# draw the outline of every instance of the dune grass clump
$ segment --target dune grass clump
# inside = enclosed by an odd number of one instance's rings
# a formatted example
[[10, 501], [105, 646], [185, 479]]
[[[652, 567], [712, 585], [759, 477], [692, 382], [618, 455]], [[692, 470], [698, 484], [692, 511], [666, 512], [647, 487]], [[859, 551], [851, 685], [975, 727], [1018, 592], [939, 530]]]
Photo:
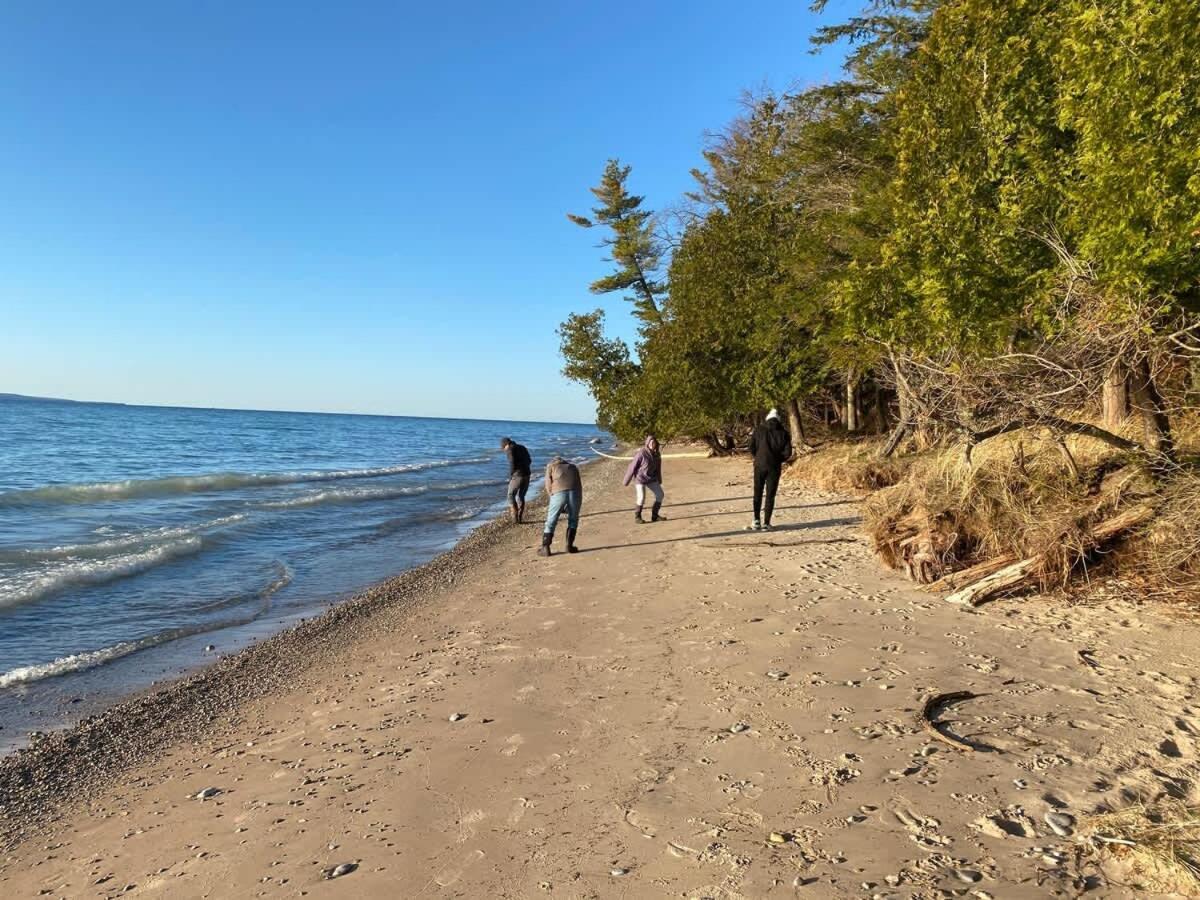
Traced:
[[1063, 441], [1027, 434], [995, 439], [967, 454], [959, 444], [927, 456], [909, 467], [906, 477], [899, 484], [877, 493], [867, 500], [865, 520], [877, 551], [888, 565], [906, 570], [913, 579], [925, 584], [957, 570], [995, 559], [1017, 560], [1040, 556], [1035, 580], [1044, 589], [1063, 588], [1083, 571], [1105, 564], [1106, 555], [1090, 541], [1093, 527], [1123, 507], [1155, 492], [1153, 482], [1143, 464], [1086, 440]]
[[854, 441], [848, 440], [826, 441], [817, 451], [800, 456], [788, 467], [788, 479], [800, 480], [824, 490], [870, 493], [896, 484], [905, 478], [916, 457], [911, 455], [882, 458], [879, 451], [884, 442], [881, 438]]
[[1161, 487], [1160, 504], [1154, 521], [1130, 543], [1127, 552], [1129, 570], [1145, 587], [1146, 593], [1159, 599], [1200, 601], [1200, 471], [1191, 469], [1179, 472]]
[[1186, 896], [1200, 896], [1200, 807], [1175, 802], [1133, 807], [1094, 816], [1085, 821], [1081, 832], [1106, 862], [1111, 862], [1127, 887], [1158, 892], [1174, 892]]

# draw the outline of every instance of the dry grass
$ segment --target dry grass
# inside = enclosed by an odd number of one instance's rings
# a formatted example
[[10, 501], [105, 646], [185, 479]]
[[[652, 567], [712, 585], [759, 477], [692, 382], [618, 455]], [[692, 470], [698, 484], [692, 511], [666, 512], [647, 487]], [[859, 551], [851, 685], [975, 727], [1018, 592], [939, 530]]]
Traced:
[[1145, 586], [1146, 593], [1158, 599], [1193, 601], [1200, 600], [1200, 472], [1184, 470], [1171, 479], [1161, 490], [1161, 505], [1154, 522], [1132, 542], [1125, 555], [1126, 568]]
[[[1144, 461], [1085, 437], [1068, 438], [1064, 446], [1050, 435], [1027, 431], [994, 439], [976, 448], [969, 459], [960, 445], [885, 460], [878, 458], [879, 440], [833, 443], [793, 464], [790, 475], [827, 489], [869, 493], [865, 506], [865, 523], [884, 562], [923, 582], [989, 559], [1043, 557], [1036, 579], [1043, 590], [1059, 590], [1087, 583], [1090, 579], [1120, 572], [1145, 596], [1200, 598], [1200, 474], [1184, 466], [1164, 480], [1153, 478]], [[1097, 548], [1088, 536], [1097, 523], [1146, 499], [1159, 508], [1152, 525], [1109, 547]]]
[[828, 440], [815, 452], [800, 456], [788, 467], [785, 478], [800, 480], [824, 490], [869, 493], [897, 483], [905, 477], [914, 460], [914, 456], [895, 456], [885, 459], [880, 457], [879, 452], [884, 442], [884, 438], [867, 438], [859, 440]]
[[902, 482], [869, 498], [866, 519], [879, 553], [890, 565], [911, 570], [914, 552], [924, 557], [922, 582], [987, 559], [1003, 556], [1022, 558], [1044, 554], [1039, 580], [1045, 588], [1065, 586], [1074, 574], [1076, 559], [1089, 557], [1088, 528], [1131, 497], [1144, 495], [1150, 486], [1139, 467], [1125, 465], [1115, 475], [1105, 473], [1121, 464], [1112, 454], [1077, 441], [1069, 445], [1079, 476], [1069, 468], [1059, 445], [1051, 440], [1024, 435], [995, 440], [978, 448], [970, 459], [956, 446], [914, 464]]
[[[968, 457], [961, 444], [884, 459], [878, 455], [884, 438], [828, 439], [819, 450], [795, 460], [785, 475], [823, 489], [865, 494], [865, 524], [884, 563], [923, 583], [990, 559], [1042, 557], [1035, 581], [1044, 590], [1080, 590], [1119, 573], [1124, 591], [1146, 598], [1199, 601], [1200, 593], [1200, 419], [1179, 418], [1175, 429], [1183, 463], [1165, 477], [1153, 475], [1144, 460], [1082, 435], [1060, 442], [1050, 434], [1030, 429], [986, 441]], [[1089, 536], [1096, 524], [1147, 500], [1156, 508], [1152, 522], [1105, 547], [1097, 547]], [[1138, 424], [1132, 421], [1126, 428], [1128, 437], [1137, 438]]]
[[1092, 817], [1084, 823], [1082, 833], [1103, 857], [1116, 863], [1126, 886], [1143, 890], [1178, 893], [1187, 896], [1200, 896], [1200, 807], [1190, 807], [1181, 803], [1165, 803], [1152, 806], [1140, 806]]

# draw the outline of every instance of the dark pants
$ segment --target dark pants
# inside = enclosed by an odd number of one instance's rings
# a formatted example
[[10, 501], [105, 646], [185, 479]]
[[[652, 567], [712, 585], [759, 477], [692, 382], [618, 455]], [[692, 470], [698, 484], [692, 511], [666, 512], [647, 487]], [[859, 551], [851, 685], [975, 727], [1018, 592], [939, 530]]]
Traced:
[[530, 473], [526, 472], [515, 472], [510, 478], [508, 489], [508, 499], [511, 506], [518, 507], [524, 507], [527, 493], [530, 481]]
[[[766, 469], [762, 470], [755, 468], [754, 475], [753, 498], [753, 511], [755, 521], [760, 521], [764, 524], [770, 524], [774, 508], [775, 499], [781, 475], [781, 468]], [[765, 490], [765, 507], [764, 504], [764, 488]], [[760, 520], [760, 511], [763, 516]]]

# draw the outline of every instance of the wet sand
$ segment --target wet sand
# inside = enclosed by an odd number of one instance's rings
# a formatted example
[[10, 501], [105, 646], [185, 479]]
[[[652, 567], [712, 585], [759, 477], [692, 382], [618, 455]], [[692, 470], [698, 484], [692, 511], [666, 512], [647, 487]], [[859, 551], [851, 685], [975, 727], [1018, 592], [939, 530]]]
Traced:
[[[949, 605], [879, 567], [859, 532], [857, 507], [848, 499], [787, 485], [772, 534], [746, 533], [750, 479], [744, 460], [669, 460], [667, 522], [635, 526], [615, 463], [589, 469], [579, 554], [537, 558], [538, 527], [488, 526], [457, 551], [275, 639], [0, 764], [4, 836], [0, 891], [4, 896], [681, 897], [976, 897], [1129, 896], [1076, 851], [1071, 822], [1095, 809], [1168, 794], [1195, 801], [1195, 752], [1200, 733], [1194, 624], [1119, 600], [1083, 608], [1043, 599], [998, 602], [973, 611]], [[959, 749], [925, 731], [915, 718], [926, 696], [955, 690], [976, 694], [939, 712], [941, 729], [974, 749]]]

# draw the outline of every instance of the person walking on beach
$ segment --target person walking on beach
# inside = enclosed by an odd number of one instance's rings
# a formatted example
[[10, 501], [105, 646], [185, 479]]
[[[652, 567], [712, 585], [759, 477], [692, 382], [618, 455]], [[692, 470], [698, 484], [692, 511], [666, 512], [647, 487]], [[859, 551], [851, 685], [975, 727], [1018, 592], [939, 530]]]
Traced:
[[578, 552], [575, 542], [582, 501], [582, 481], [578, 467], [556, 455], [545, 468], [545, 490], [548, 497], [548, 506], [542, 542], [538, 555], [550, 557], [555, 530], [562, 512], [566, 510], [568, 517], [568, 526], [566, 534], [568, 554]]
[[651, 511], [651, 521], [656, 522], [663, 518], [659, 513], [665, 497], [662, 485], [662, 460], [658, 440], [652, 435], [646, 438], [644, 445], [634, 457], [625, 475], [624, 485], [628, 486], [631, 482], [635, 482], [635, 521], [640, 524], [644, 524], [643, 512], [647, 490], [653, 495], [654, 499]]
[[500, 446], [507, 454], [509, 465], [508, 499], [513, 520], [517, 524], [522, 524], [531, 473], [531, 457], [527, 448], [508, 437], [501, 438]]
[[763, 423], [755, 428], [749, 443], [749, 450], [754, 458], [753, 489], [753, 521], [747, 530], [770, 530], [776, 494], [781, 476], [783, 463], [792, 456], [791, 436], [783, 426], [777, 409], [771, 409]]

